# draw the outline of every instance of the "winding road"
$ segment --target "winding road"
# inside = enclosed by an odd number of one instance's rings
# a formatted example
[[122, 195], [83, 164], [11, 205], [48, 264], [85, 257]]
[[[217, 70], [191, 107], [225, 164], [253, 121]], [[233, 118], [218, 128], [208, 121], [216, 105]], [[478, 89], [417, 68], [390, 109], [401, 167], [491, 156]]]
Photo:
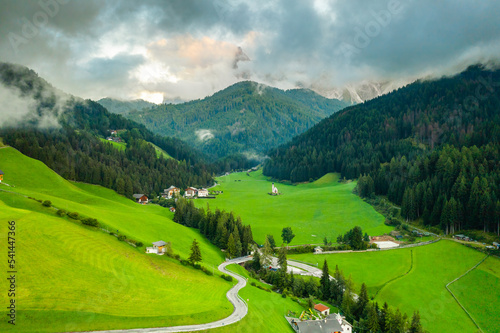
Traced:
[[237, 322], [244, 318], [248, 312], [248, 306], [238, 294], [239, 291], [246, 286], [246, 279], [239, 275], [230, 271], [226, 270], [226, 266], [232, 264], [237, 264], [251, 260], [252, 256], [248, 256], [226, 261], [218, 266], [219, 271], [223, 273], [231, 276], [238, 281], [236, 285], [227, 292], [226, 296], [233, 305], [234, 309], [233, 313], [228, 317], [214, 322], [203, 324], [154, 328], [127, 329], [119, 330], [93, 331], [95, 332], [106, 333], [154, 333], [177, 332], [188, 332], [212, 329], [214, 328], [226, 326]]

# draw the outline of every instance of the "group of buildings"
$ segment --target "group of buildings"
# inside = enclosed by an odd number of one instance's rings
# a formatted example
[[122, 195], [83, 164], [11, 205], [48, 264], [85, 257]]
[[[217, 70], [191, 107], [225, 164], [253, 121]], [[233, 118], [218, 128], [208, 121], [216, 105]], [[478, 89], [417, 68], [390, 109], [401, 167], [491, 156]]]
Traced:
[[[199, 189], [192, 187], [188, 187], [184, 192], [184, 198], [206, 198], [210, 195], [208, 189], [204, 188]], [[161, 195], [162, 198], [167, 199], [171, 199], [180, 196], [181, 190], [173, 185], [168, 188], [169, 189], [164, 189], [164, 191]], [[132, 194], [137, 203], [143, 204], [147, 204], [149, 202], [149, 198], [144, 194], [137, 193], [139, 194]]]
[[285, 317], [295, 332], [300, 333], [352, 333], [353, 329], [352, 325], [346, 321], [344, 317], [337, 313], [330, 314], [330, 308], [320, 303], [314, 306], [314, 309], [322, 319], [313, 319], [303, 320], [301, 314], [300, 318]]

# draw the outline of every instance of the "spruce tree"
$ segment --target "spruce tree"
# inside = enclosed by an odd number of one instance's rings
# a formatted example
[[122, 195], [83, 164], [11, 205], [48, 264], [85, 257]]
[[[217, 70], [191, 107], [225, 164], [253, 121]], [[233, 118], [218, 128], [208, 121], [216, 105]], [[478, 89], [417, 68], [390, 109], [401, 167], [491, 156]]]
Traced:
[[322, 294], [323, 294], [323, 299], [326, 300], [330, 299], [331, 295], [331, 286], [329, 272], [328, 264], [326, 259], [325, 258], [324, 262], [321, 279], [320, 281]]
[[188, 260], [190, 262], [193, 264], [195, 264], [198, 262], [202, 261], [202, 257], [198, 242], [194, 239], [191, 247], [190, 254]]

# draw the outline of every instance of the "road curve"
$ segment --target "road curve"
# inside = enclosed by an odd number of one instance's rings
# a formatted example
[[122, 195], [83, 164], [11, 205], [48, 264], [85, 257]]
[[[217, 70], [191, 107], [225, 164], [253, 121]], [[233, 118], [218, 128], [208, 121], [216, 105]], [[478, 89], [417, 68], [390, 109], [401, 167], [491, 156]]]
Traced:
[[[154, 333], [177, 332], [188, 332], [212, 329], [229, 325], [237, 322], [244, 318], [248, 312], [248, 306], [238, 295], [239, 290], [240, 290], [246, 286], [246, 279], [243, 277], [230, 271], [226, 270], [226, 266], [232, 264], [236, 264], [248, 261], [252, 259], [251, 255], [227, 261], [218, 266], [219, 271], [231, 276], [238, 281], [236, 285], [227, 292], [226, 296], [233, 305], [234, 309], [233, 313], [228, 317], [214, 322], [203, 324], [154, 328], [127, 329], [119, 330], [91, 331], [93, 332], [106, 333]], [[89, 332], [82, 332], [85, 333], [91, 333]]]

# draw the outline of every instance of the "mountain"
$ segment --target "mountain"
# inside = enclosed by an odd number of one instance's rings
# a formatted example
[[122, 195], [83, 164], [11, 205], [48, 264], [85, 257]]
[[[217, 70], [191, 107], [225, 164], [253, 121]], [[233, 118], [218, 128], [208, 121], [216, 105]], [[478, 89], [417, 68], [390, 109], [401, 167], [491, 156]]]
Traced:
[[468, 228], [500, 231], [500, 224], [498, 220], [500, 191], [498, 187], [500, 181], [500, 70], [490, 70], [474, 65], [459, 75], [432, 81], [418, 81], [396, 91], [361, 104], [350, 107], [329, 117], [290, 142], [271, 151], [263, 169], [265, 175], [298, 182], [316, 179], [329, 172], [339, 172], [346, 178], [360, 178], [358, 186], [362, 195], [370, 196], [374, 193], [387, 196], [391, 201], [402, 205], [402, 216], [410, 220], [422, 217], [426, 224], [440, 227], [446, 231]]
[[165, 104], [127, 114], [128, 118], [143, 124], [149, 129], [156, 133], [176, 137], [182, 139], [208, 154], [220, 157], [236, 153], [241, 153], [263, 155], [267, 150], [280, 144], [303, 132], [325, 117], [335, 113], [349, 104], [338, 100], [326, 98], [310, 90], [298, 89], [284, 91], [279, 89], [248, 81], [235, 84], [204, 99], [180, 104]]
[[124, 115], [132, 111], [145, 109], [146, 108], [150, 108], [156, 104], [145, 101], [146, 100], [138, 99], [129, 101], [125, 101], [111, 98], [104, 98], [97, 101], [100, 104], [106, 108], [110, 113], [120, 114]]
[[[143, 126], [118, 115], [110, 113], [98, 103], [74, 97], [57, 90], [31, 70], [23, 66], [1, 63], [0, 68], [0, 101], [2, 102], [0, 124], [0, 135], [4, 143], [14, 147], [24, 154], [41, 161], [67, 179], [102, 185], [130, 197], [135, 193], [155, 194], [173, 184], [177, 186], [204, 186], [212, 183], [212, 173], [221, 171], [210, 165], [202, 153], [193, 149], [179, 139], [163, 137], [152, 133]], [[111, 130], [118, 130], [118, 137], [126, 146], [125, 150], [120, 149], [102, 139], [109, 136]], [[175, 159], [167, 159], [158, 157], [155, 147], [150, 142]]]

